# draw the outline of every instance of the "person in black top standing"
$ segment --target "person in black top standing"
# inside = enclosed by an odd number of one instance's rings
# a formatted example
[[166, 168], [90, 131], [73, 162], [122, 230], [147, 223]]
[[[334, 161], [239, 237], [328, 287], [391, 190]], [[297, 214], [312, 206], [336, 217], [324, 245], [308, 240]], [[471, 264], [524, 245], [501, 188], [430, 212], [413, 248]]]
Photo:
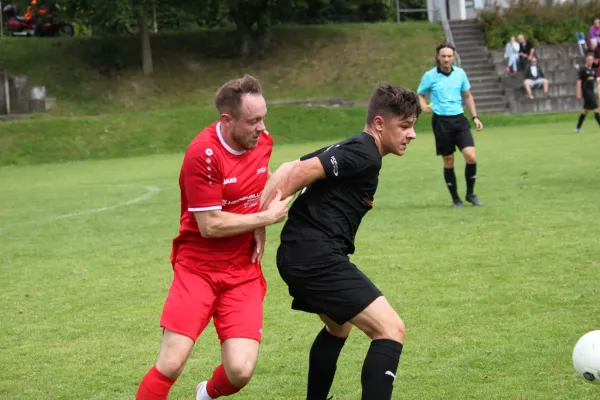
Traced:
[[372, 209], [383, 157], [388, 154], [403, 155], [409, 143], [416, 137], [414, 125], [421, 111], [417, 95], [410, 90], [380, 82], [373, 92], [369, 102], [365, 127], [362, 133], [304, 156], [279, 176], [279, 170], [273, 174], [277, 183], [273, 192], [286, 197], [301, 192], [289, 210], [288, 218], [281, 232], [281, 239], [276, 258], [279, 273], [288, 286], [294, 309], [318, 315], [325, 325], [316, 338], [310, 350], [307, 395], [307, 400], [326, 400], [333, 381], [338, 357], [353, 325], [373, 339], [362, 367], [362, 400], [390, 400], [405, 333], [404, 323], [373, 282], [348, 259], [355, 250], [355, 236], [365, 214]]
[[583, 99], [584, 103], [582, 113], [579, 117], [575, 133], [581, 133], [581, 127], [588, 112], [588, 110], [594, 110], [596, 120], [600, 126], [600, 110], [597, 97], [596, 88], [597, 72], [595, 68], [593, 68], [594, 60], [593, 54], [587, 54], [584, 66], [580, 69], [578, 77], [576, 91], [578, 100]]

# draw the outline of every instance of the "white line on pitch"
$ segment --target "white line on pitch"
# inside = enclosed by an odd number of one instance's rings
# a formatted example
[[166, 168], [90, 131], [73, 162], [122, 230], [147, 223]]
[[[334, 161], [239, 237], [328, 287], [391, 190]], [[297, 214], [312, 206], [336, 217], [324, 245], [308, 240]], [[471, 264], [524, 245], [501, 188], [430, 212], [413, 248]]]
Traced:
[[33, 220], [11, 225], [0, 229], [0, 232], [4, 231], [13, 227], [47, 222], [55, 220], [70, 218], [88, 214], [93, 214], [128, 206], [144, 201], [150, 198], [160, 191], [161, 189], [155, 186], [145, 186], [146, 193], [128, 201], [110, 206], [80, 211], [72, 213], [64, 214], [48, 218]]

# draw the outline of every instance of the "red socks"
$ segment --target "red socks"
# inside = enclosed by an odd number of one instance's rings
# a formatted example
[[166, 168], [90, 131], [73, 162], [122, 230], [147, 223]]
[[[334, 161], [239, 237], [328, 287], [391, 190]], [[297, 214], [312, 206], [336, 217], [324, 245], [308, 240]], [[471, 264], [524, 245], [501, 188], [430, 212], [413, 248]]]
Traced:
[[229, 380], [226, 375], [225, 370], [222, 364], [216, 368], [207, 384], [207, 393], [211, 398], [215, 399], [221, 396], [228, 396], [236, 393], [242, 389], [233, 385]]
[[136, 400], [167, 400], [168, 395], [170, 390], [177, 378], [170, 378], [163, 375], [154, 365], [144, 377], [141, 382], [136, 396]]
[[[154, 365], [144, 377], [141, 382], [136, 396], [136, 400], [167, 400], [168, 395], [171, 388], [175, 382], [177, 378], [169, 378], [163, 375]], [[223, 396], [228, 396], [236, 393], [242, 389], [232, 384], [227, 377], [222, 363], [216, 368], [207, 384], [207, 391], [209, 396], [214, 399]]]

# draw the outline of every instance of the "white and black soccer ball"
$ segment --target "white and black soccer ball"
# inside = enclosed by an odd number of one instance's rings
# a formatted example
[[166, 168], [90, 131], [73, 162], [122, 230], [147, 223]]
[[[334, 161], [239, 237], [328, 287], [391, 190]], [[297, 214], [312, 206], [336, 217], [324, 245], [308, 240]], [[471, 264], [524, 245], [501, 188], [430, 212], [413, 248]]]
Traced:
[[573, 365], [578, 374], [587, 381], [593, 384], [600, 384], [600, 330], [594, 330], [583, 335], [576, 344], [573, 350]]

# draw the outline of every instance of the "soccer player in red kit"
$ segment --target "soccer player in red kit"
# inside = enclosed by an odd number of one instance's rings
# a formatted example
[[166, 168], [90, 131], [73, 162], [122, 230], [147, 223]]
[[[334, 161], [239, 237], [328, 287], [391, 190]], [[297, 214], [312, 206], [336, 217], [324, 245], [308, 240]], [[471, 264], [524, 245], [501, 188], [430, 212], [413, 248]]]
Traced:
[[167, 400], [170, 389], [182, 371], [195, 342], [212, 317], [222, 346], [222, 364], [217, 367], [208, 381], [200, 383], [196, 389], [196, 400], [209, 400], [236, 393], [249, 382], [255, 368], [262, 334], [263, 302], [266, 292], [266, 285], [260, 265], [265, 237], [265, 226], [283, 221], [287, 213], [287, 206], [293, 197], [281, 199], [279, 195], [261, 212], [261, 196], [268, 196], [267, 180], [270, 175], [268, 166], [274, 140], [265, 130], [264, 120], [267, 109], [259, 81], [248, 75], [228, 82], [219, 89], [214, 100], [220, 117], [219, 121], [204, 129], [189, 145], [180, 171], [181, 211], [179, 235], [174, 239], [171, 257], [174, 273], [173, 281], [166, 299], [160, 323], [163, 329], [163, 338], [157, 362], [143, 378], [137, 392], [136, 400]]

